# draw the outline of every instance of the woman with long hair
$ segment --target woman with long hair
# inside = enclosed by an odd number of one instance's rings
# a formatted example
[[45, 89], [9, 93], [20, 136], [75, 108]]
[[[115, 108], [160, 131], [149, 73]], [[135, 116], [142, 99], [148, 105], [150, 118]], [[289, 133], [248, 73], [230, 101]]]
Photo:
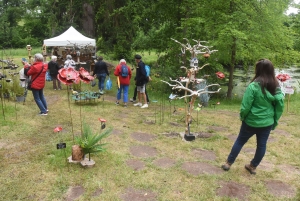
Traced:
[[249, 164], [245, 164], [245, 169], [249, 171], [252, 174], [256, 174], [256, 168], [260, 163], [265, 155], [267, 142], [270, 132], [276, 128], [279, 119], [282, 114], [284, 105], [284, 96], [280, 89], [279, 84], [275, 75], [274, 67], [271, 61], [267, 59], [261, 59], [256, 64], [255, 75], [245, 92], [242, 100], [240, 112], [240, 118], [242, 123], [238, 137], [235, 142], [228, 157], [226, 163], [222, 167], [223, 170], [228, 171], [233, 163], [234, 163], [244, 144], [255, 134], [257, 143], [256, 150], [254, 157]]

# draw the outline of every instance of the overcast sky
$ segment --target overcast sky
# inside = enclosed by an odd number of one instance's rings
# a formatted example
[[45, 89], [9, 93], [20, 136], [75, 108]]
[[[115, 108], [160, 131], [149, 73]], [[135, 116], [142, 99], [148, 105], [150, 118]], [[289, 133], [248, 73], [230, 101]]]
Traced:
[[[292, 13], [297, 13], [298, 11], [298, 9], [291, 7], [287, 10], [286, 14], [288, 15]], [[294, 0], [295, 3], [299, 3], [300, 1], [300, 0]]]

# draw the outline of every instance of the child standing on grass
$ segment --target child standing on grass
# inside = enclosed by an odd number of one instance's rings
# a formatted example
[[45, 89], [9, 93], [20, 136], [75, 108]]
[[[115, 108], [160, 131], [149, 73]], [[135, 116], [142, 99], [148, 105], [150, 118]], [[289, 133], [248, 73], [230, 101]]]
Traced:
[[245, 92], [242, 100], [240, 112], [240, 118], [242, 123], [238, 137], [235, 142], [228, 157], [226, 163], [222, 167], [223, 170], [228, 171], [233, 163], [234, 163], [244, 144], [255, 134], [257, 143], [256, 150], [254, 157], [249, 164], [245, 164], [245, 169], [251, 173], [249, 174], [256, 174], [256, 168], [262, 160], [265, 154], [267, 141], [271, 130], [274, 130], [278, 124], [278, 121], [282, 114], [284, 105], [284, 96], [280, 89], [279, 84], [275, 76], [273, 64], [267, 59], [261, 59], [256, 64], [255, 75]]

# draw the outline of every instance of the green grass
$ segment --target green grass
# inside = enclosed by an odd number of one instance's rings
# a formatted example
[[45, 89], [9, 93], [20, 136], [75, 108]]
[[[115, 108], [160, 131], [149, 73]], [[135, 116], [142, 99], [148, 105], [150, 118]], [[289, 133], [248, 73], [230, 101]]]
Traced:
[[[268, 144], [267, 153], [263, 161], [275, 165], [272, 170], [266, 171], [258, 167], [256, 176], [250, 176], [242, 166], [251, 160], [252, 154], [242, 152], [230, 171], [215, 175], [203, 174], [195, 176], [182, 169], [182, 164], [186, 162], [204, 162], [219, 167], [225, 161], [233, 142], [227, 136], [232, 135], [237, 135], [241, 123], [238, 116], [241, 99], [226, 100], [216, 97], [212, 98], [210, 103], [221, 102], [215, 107], [211, 104], [198, 112], [193, 112], [194, 121], [191, 125], [191, 132], [207, 132], [213, 134], [211, 138], [201, 138], [189, 143], [184, 142], [179, 138], [168, 138], [163, 133], [184, 132], [184, 123], [182, 119], [185, 115], [184, 110], [178, 110], [185, 107], [182, 99], [169, 103], [168, 99], [169, 93], [164, 93], [155, 88], [148, 91], [151, 99], [159, 102], [150, 104], [149, 108], [144, 111], [131, 105], [127, 108], [114, 105], [116, 90], [116, 86], [103, 97], [95, 102], [78, 104], [71, 101], [69, 106], [66, 85], [62, 91], [53, 91], [51, 82], [46, 82], [45, 93], [50, 112], [48, 116], [38, 116], [38, 109], [30, 92], [24, 105], [13, 101], [1, 100], [0, 117], [0, 138], [1, 200], [65, 200], [68, 187], [82, 185], [86, 192], [77, 200], [121, 200], [120, 196], [130, 187], [143, 190], [149, 190], [157, 194], [157, 200], [187, 201], [210, 200], [234, 200], [229, 198], [216, 196], [216, 191], [220, 186], [219, 181], [234, 181], [250, 187], [250, 193], [247, 197], [248, 200], [285, 200], [300, 200], [300, 194], [299, 173], [282, 169], [280, 165], [289, 165], [300, 169], [299, 132], [300, 104], [300, 94], [291, 95], [289, 102], [289, 112], [286, 107], [277, 129], [287, 131], [288, 136], [281, 135], [273, 131], [270, 136], [276, 139]], [[105, 118], [107, 127], [120, 131], [120, 135], [113, 134], [102, 140], [108, 143], [107, 152], [96, 154], [91, 154], [91, 158], [96, 162], [96, 166], [92, 168], [83, 168], [77, 164], [66, 163], [66, 157], [71, 156], [71, 146], [75, 143], [72, 138], [81, 134], [81, 126], [83, 121], [87, 122], [93, 131], [100, 131], [100, 123], [97, 118]], [[268, 193], [265, 182], [271, 179], [279, 180], [292, 186], [298, 194], [295, 198], [276, 197]], [[140, 145], [147, 145], [155, 148], [158, 152], [157, 156], [144, 158], [134, 157], [130, 151], [130, 147]], [[216, 156], [216, 160], [211, 161], [205, 160], [192, 154], [193, 149], [202, 149], [212, 151]], [[167, 156], [175, 161], [175, 166], [166, 169], [155, 166], [153, 161]], [[148, 142], [139, 142], [130, 135], [135, 132], [144, 132], [156, 136], [155, 140]], [[128, 159], [136, 159], [142, 161], [145, 165], [144, 170], [136, 171], [125, 164]], [[56, 144], [62, 141], [67, 143], [67, 148], [63, 150], [56, 150]], [[244, 147], [255, 148], [255, 139], [251, 139]], [[92, 194], [100, 187], [103, 191], [100, 196], [93, 198]], [[58, 126], [64, 127], [61, 133], [54, 133], [53, 129]], [[98, 91], [89, 85], [83, 84], [83, 89]], [[208, 127], [215, 126], [225, 128], [220, 132]], [[134, 87], [131, 84], [129, 97], [132, 97]], [[145, 120], [154, 122], [156, 119], [156, 124], [146, 124]], [[155, 78], [153, 82], [160, 82], [159, 78]], [[181, 126], [172, 126], [173, 122], [177, 123]], [[114, 84], [115, 77], [111, 76]], [[174, 106], [177, 110], [173, 114]]]

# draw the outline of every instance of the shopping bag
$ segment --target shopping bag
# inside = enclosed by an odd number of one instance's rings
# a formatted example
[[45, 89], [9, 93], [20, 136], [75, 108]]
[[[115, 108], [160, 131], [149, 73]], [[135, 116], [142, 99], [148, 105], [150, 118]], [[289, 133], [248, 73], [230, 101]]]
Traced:
[[112, 86], [112, 82], [110, 78], [108, 78], [108, 80], [106, 82], [106, 90], [111, 90]]

